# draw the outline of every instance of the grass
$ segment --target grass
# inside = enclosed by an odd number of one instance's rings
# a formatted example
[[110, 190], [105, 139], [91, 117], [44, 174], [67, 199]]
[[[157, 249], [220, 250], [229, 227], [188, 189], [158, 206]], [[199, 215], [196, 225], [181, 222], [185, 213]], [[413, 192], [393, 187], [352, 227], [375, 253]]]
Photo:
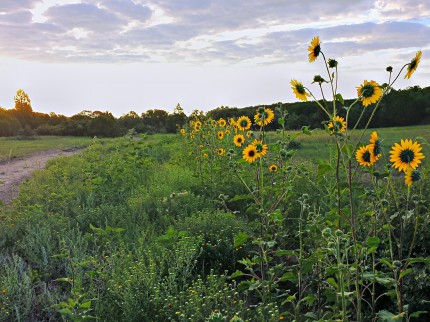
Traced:
[[38, 152], [49, 150], [58, 149], [63, 150], [73, 148], [79, 148], [88, 146], [93, 140], [93, 138], [79, 137], [46, 136], [41, 136], [39, 137], [35, 137], [31, 139], [20, 139], [5, 137], [0, 137], [0, 161], [9, 160], [17, 158], [21, 158]]
[[[430, 143], [430, 125], [423, 125], [421, 126], [416, 126], [398, 127], [374, 129], [368, 129], [364, 134], [361, 140], [362, 144], [367, 144], [369, 140], [370, 135], [373, 131], [377, 131], [380, 139], [382, 140], [382, 145], [385, 156], [389, 154], [388, 153], [395, 142], [400, 142], [400, 139], [417, 139], [423, 147], [426, 143]], [[334, 155], [335, 153], [333, 146], [334, 138], [332, 138], [323, 130], [315, 129], [311, 136], [301, 135], [295, 140], [301, 144], [301, 146], [296, 153], [296, 157], [300, 159], [309, 160], [325, 159], [329, 158], [330, 154]], [[358, 130], [356, 130], [352, 137], [353, 138], [352, 142], [356, 142], [359, 138], [362, 132]]]

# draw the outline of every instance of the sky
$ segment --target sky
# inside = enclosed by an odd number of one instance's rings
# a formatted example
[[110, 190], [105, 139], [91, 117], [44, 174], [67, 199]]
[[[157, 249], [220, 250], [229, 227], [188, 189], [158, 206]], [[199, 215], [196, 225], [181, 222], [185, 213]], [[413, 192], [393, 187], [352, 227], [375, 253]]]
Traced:
[[[404, 70], [393, 88], [403, 89], [409, 86], [430, 87], [430, 0], [300, 0], [88, 0], [0, 0], [0, 107], [14, 108], [14, 97], [18, 89], [23, 89], [30, 97], [34, 111], [45, 113], [53, 112], [70, 116], [85, 110], [109, 111], [118, 117], [132, 111], [139, 114], [150, 109], [162, 109], [171, 113], [178, 102], [188, 115], [195, 109], [206, 111], [222, 106], [243, 107], [297, 101], [291, 89], [290, 81], [297, 78], [317, 96], [319, 89], [312, 82], [313, 76], [319, 74], [327, 79], [327, 72], [321, 55], [313, 64], [308, 61], [308, 47], [313, 37], [319, 36], [323, 55], [339, 62], [339, 92], [346, 98], [356, 98], [356, 88], [366, 80], [374, 80], [381, 84], [388, 81], [387, 66], [392, 66], [394, 75], [421, 50], [422, 58], [417, 70], [409, 80], [404, 80]], [[328, 86], [324, 92], [330, 93]]]

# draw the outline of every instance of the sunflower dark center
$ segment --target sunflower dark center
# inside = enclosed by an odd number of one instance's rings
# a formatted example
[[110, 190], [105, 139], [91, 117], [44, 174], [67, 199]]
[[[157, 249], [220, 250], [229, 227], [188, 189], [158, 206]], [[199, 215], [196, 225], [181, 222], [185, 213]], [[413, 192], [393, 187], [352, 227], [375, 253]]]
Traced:
[[255, 151], [254, 150], [250, 150], [248, 153], [248, 156], [251, 157], [255, 156]]
[[409, 149], [404, 149], [400, 154], [400, 160], [404, 163], [409, 163], [413, 161], [415, 156], [413, 151]]
[[411, 61], [410, 66], [410, 70], [412, 70], [416, 68], [417, 64], [417, 60], [415, 58]]
[[305, 94], [305, 90], [303, 85], [299, 84], [297, 84], [296, 87], [297, 92], [300, 94]]
[[256, 144], [255, 146], [257, 151], [260, 152], [264, 151], [263, 150], [263, 145], [261, 144]]
[[367, 84], [362, 87], [362, 95], [367, 98], [373, 96], [375, 91], [373, 85]]
[[316, 58], [319, 54], [321, 49], [320, 45], [316, 45], [314, 48], [313, 53]]
[[241, 143], [242, 142], [242, 138], [240, 137], [238, 137], [237, 140], [238, 143]]
[[334, 122], [335, 124], [336, 129], [340, 129], [338, 130], [342, 129], [342, 123], [339, 121], [337, 120]]
[[248, 123], [247, 120], [243, 119], [243, 121], [242, 119], [240, 123], [241, 127], [246, 127]]
[[415, 171], [412, 171], [411, 177], [414, 183], [415, 182], [420, 181], [422, 177], [420, 172], [417, 170], [413, 170]]
[[368, 162], [370, 162], [371, 156], [370, 152], [368, 151], [367, 151], [363, 153], [362, 157], [363, 161]]

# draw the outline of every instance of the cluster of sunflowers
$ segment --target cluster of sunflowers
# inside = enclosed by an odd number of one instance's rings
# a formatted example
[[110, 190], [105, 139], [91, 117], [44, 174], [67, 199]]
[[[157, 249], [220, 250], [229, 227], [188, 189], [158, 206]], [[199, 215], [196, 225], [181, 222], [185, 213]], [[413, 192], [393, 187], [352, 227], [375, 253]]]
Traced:
[[[191, 139], [199, 141], [199, 148], [202, 153], [196, 156], [197, 159], [202, 158], [209, 158], [211, 153], [220, 156], [227, 156], [231, 160], [235, 152], [235, 148], [241, 148], [242, 159], [249, 163], [253, 163], [268, 153], [268, 145], [264, 143], [261, 135], [257, 138], [255, 132], [251, 130], [252, 126], [259, 129], [261, 133], [265, 126], [273, 122], [275, 115], [272, 109], [265, 107], [260, 107], [254, 116], [254, 122], [247, 116], [241, 116], [236, 119], [231, 117], [227, 120], [222, 118], [215, 120], [210, 118], [203, 121], [197, 118], [190, 122], [187, 128], [181, 128], [179, 133]], [[277, 164], [272, 164], [267, 167], [270, 172], [276, 172], [278, 168]], [[217, 140], [212, 139], [217, 136]]]
[[[326, 105], [321, 104], [315, 97], [310, 90], [297, 80], [291, 80], [291, 83], [293, 92], [299, 100], [306, 101], [311, 96], [319, 106], [328, 116], [329, 120], [326, 124], [327, 131], [331, 134], [344, 135], [343, 139], [347, 138], [349, 109], [351, 109], [355, 103], [361, 101], [364, 108], [376, 103], [376, 105], [367, 123], [366, 128], [370, 124], [370, 120], [373, 116], [382, 98], [390, 89], [404, 68], [406, 69], [405, 79], [409, 79], [416, 70], [421, 60], [422, 52], [418, 51], [413, 59], [402, 67], [398, 75], [391, 81], [393, 69], [390, 65], [386, 70], [390, 75], [388, 83], [382, 86], [373, 80], [367, 81], [366, 79], [357, 89], [358, 99], [347, 108], [346, 119], [344, 117], [337, 115], [336, 101], [344, 103], [341, 95], [337, 93], [337, 72], [338, 62], [334, 59], [326, 59], [321, 49], [321, 43], [319, 37], [314, 37], [308, 49], [308, 53], [309, 62], [313, 62], [321, 55], [327, 68], [335, 69], [335, 73], [328, 72], [329, 81], [327, 81], [319, 75], [314, 76], [313, 83], [317, 83], [323, 94], [322, 83], [328, 83], [332, 86], [333, 100], [333, 110], [330, 112]], [[405, 173], [405, 182], [409, 187], [415, 182], [421, 179], [421, 175], [417, 168], [424, 156], [421, 152], [422, 148], [420, 144], [409, 139], [404, 140], [402, 139], [399, 145], [397, 142], [392, 148], [390, 152], [390, 162], [392, 162], [392, 167]], [[372, 132], [369, 143], [356, 149], [355, 157], [358, 163], [363, 166], [371, 167], [379, 160], [382, 154], [381, 142], [378, 138], [377, 132]]]

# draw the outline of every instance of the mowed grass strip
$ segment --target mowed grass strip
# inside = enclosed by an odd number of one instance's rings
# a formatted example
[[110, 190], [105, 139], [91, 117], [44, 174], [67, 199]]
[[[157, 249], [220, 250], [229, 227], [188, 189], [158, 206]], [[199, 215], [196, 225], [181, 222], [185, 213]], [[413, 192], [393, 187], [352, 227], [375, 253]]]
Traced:
[[2, 161], [25, 157], [26, 156], [43, 151], [58, 149], [63, 150], [80, 148], [84, 148], [93, 142], [94, 138], [78, 137], [46, 136], [38, 136], [30, 139], [19, 139], [7, 137], [0, 137], [0, 162]]

